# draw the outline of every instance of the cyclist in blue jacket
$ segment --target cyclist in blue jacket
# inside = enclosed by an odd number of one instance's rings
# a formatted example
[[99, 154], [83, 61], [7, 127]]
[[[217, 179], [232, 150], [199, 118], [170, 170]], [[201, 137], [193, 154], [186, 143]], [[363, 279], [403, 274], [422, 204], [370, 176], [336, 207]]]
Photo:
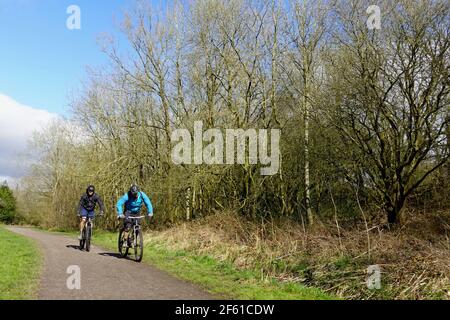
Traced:
[[[116, 206], [117, 210], [118, 218], [124, 218], [124, 238], [127, 239], [128, 237], [128, 233], [132, 225], [132, 220], [127, 217], [131, 216], [135, 216], [139, 215], [143, 204], [146, 206], [148, 219], [153, 217], [153, 209], [152, 204], [148, 196], [142, 191], [140, 191], [138, 186], [133, 184], [130, 188], [128, 192], [123, 195], [118, 201]], [[123, 210], [125, 206], [125, 214]]]

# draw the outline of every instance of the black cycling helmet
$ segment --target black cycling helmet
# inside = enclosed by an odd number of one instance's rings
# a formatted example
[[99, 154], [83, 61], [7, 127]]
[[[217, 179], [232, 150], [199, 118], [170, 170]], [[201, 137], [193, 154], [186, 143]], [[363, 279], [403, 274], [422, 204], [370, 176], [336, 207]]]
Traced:
[[93, 185], [89, 185], [86, 190], [87, 195], [88, 194], [91, 193], [95, 193], [95, 187]]
[[137, 199], [139, 194], [139, 187], [137, 185], [133, 184], [130, 188], [129, 192], [130, 196], [134, 198], [135, 199]]

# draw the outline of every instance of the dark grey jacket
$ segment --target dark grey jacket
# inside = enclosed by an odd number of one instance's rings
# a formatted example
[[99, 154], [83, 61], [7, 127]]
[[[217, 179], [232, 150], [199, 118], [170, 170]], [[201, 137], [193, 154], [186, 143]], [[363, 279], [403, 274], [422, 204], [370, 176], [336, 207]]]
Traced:
[[98, 203], [101, 211], [105, 211], [104, 205], [102, 200], [101, 197], [95, 193], [91, 196], [87, 195], [89, 194], [84, 194], [81, 198], [79, 204], [78, 213], [80, 213], [82, 208], [86, 209], [88, 211], [92, 211], [96, 208], [96, 204]]

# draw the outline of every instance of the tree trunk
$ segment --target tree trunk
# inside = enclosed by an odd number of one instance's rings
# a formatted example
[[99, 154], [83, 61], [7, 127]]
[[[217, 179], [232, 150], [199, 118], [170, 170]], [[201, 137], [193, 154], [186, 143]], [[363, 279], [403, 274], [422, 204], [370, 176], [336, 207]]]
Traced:
[[400, 223], [401, 213], [402, 210], [405, 203], [406, 199], [402, 194], [395, 202], [393, 206], [388, 206], [386, 211], [387, 213], [388, 223], [392, 225], [396, 225]]
[[393, 209], [394, 210], [389, 210], [387, 213], [388, 223], [391, 224], [397, 224], [398, 222], [398, 214], [397, 210]]
[[305, 113], [304, 124], [305, 146], [304, 150], [305, 162], [304, 171], [305, 193], [305, 206], [306, 208], [308, 221], [311, 226], [313, 223], [313, 216], [311, 208], [310, 189], [310, 180], [309, 157], [309, 108], [307, 99], [305, 93], [304, 99]]
[[310, 77], [309, 69], [309, 65], [308, 61], [304, 55], [303, 62], [304, 66], [308, 66], [304, 72], [303, 76], [304, 86], [303, 98], [304, 118], [304, 155], [305, 159], [304, 170], [305, 196], [305, 207], [306, 207], [308, 223], [311, 225], [313, 224], [313, 215], [311, 207], [310, 190], [310, 172], [309, 149], [309, 110], [310, 112], [309, 103], [309, 75]]

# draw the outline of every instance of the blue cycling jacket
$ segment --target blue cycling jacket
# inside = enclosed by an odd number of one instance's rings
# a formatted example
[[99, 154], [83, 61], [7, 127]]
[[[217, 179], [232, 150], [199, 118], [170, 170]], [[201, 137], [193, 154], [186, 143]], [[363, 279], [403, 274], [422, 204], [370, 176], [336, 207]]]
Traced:
[[116, 206], [117, 208], [117, 212], [119, 216], [123, 214], [123, 208], [125, 205], [125, 211], [129, 211], [133, 214], [138, 214], [140, 211], [143, 204], [145, 204], [149, 216], [153, 216], [153, 208], [150, 200], [148, 196], [143, 192], [139, 192], [138, 198], [134, 200], [131, 196], [130, 198], [128, 193], [124, 194], [118, 201]]

